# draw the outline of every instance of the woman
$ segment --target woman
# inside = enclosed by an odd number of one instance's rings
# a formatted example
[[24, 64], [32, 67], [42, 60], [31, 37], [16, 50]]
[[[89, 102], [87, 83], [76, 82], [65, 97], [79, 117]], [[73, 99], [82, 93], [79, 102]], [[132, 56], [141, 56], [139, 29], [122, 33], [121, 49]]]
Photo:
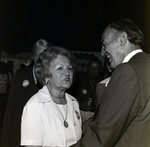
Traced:
[[21, 145], [27, 147], [31, 146], [37, 147], [35, 146], [50, 147], [66, 147], [70, 146], [78, 141], [81, 137], [81, 119], [78, 102], [75, 98], [64, 92], [72, 85], [73, 79], [73, 64], [71, 60], [71, 56], [69, 52], [65, 49], [58, 47], [54, 46], [47, 49], [43, 51], [39, 57], [35, 66], [36, 76], [43, 85], [44, 85], [42, 89], [37, 92], [27, 103], [23, 110], [21, 128]]

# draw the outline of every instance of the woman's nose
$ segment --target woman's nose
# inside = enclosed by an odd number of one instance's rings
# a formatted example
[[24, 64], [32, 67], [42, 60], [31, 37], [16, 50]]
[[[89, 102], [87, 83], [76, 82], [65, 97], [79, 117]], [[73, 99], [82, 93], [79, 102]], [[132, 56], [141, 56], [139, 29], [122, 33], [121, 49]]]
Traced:
[[64, 74], [68, 76], [70, 75], [69, 70], [68, 69], [64, 69]]

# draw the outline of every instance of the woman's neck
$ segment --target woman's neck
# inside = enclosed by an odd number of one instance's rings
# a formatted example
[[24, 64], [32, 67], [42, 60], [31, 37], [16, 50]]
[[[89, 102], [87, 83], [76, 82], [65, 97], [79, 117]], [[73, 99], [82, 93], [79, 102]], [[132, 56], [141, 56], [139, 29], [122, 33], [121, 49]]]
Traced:
[[60, 104], [66, 104], [67, 102], [65, 95], [65, 91], [63, 90], [57, 90], [53, 88], [51, 88], [51, 87], [47, 85], [47, 87], [52, 98], [55, 103]]

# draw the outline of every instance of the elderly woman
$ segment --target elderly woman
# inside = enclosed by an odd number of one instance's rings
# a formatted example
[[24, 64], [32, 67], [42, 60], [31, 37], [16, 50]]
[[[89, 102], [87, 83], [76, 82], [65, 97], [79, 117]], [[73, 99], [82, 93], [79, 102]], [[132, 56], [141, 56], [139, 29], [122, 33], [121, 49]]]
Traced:
[[76, 143], [81, 137], [82, 132], [81, 129], [81, 119], [79, 107], [77, 100], [73, 97], [65, 92], [72, 84], [73, 80], [73, 75], [74, 71], [73, 68], [73, 64], [71, 60], [71, 56], [69, 52], [61, 47], [54, 46], [47, 49], [43, 51], [39, 57], [35, 66], [36, 76], [43, 85], [44, 85], [42, 89], [38, 91], [35, 95], [31, 97], [24, 108], [22, 116], [21, 131], [21, 145], [27, 147], [40, 147], [38, 146], [47, 147], [67, 147], [72, 145]]

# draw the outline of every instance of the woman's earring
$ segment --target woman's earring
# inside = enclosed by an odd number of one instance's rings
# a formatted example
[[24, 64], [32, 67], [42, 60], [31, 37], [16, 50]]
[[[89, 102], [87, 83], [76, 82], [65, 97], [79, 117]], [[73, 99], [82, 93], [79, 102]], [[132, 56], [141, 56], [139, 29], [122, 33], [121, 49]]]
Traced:
[[49, 80], [50, 79], [46, 78], [45, 79], [46, 85], [47, 83]]

